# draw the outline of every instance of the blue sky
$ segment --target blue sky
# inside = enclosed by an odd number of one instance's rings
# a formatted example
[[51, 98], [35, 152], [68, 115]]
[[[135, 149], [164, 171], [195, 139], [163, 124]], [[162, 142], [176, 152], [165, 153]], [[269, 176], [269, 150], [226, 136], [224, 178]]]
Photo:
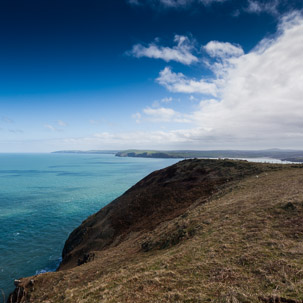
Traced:
[[124, 149], [128, 148], [179, 149], [195, 149], [302, 148], [303, 95], [302, 91], [303, 71], [303, 32], [302, 1], [220, 0], [91, 0], [82, 1], [51, 0], [9, 0], [0, 2], [0, 152], [46, 152], [63, 149]]

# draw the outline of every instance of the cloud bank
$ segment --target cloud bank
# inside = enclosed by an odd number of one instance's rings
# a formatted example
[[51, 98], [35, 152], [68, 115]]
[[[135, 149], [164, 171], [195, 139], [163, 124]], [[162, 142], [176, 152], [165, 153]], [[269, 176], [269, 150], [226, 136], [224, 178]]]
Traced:
[[174, 35], [174, 41], [177, 45], [171, 48], [167, 47], [160, 46], [155, 43], [151, 43], [146, 47], [141, 44], [134, 45], [131, 51], [126, 53], [138, 58], [145, 57], [157, 59], [161, 59], [167, 62], [171, 61], [175, 61], [187, 65], [191, 64], [198, 61], [198, 58], [192, 54], [193, 46], [189, 38], [185, 36]]
[[303, 18], [301, 13], [295, 12], [282, 18], [275, 38], [262, 40], [250, 53], [244, 54], [241, 47], [215, 41], [209, 42], [204, 48], [209, 55], [218, 59], [210, 67], [214, 72], [214, 79], [197, 80], [187, 77], [181, 73], [174, 73], [169, 66], [161, 71], [157, 80], [162, 85], [172, 92], [193, 93], [210, 96], [201, 96], [201, 100], [196, 110], [183, 118], [190, 119], [194, 127], [190, 129], [171, 132], [170, 142], [186, 142], [200, 148], [212, 147], [239, 148], [279, 147], [302, 148], [303, 128]]
[[253, 144], [261, 141], [265, 144], [270, 141], [273, 145], [278, 145], [284, 142], [286, 146], [302, 146], [301, 141], [303, 134], [303, 57], [303, 19], [301, 14], [294, 13], [282, 19], [277, 37], [273, 39], [265, 39], [250, 53], [231, 59], [231, 64], [227, 66], [223, 78], [224, 84], [220, 89], [221, 99], [204, 100], [200, 101], [200, 108], [193, 115], [196, 125], [201, 128], [201, 137], [210, 135], [221, 141], [229, 138], [241, 142], [249, 141]]
[[[276, 36], [269, 39], [262, 40], [251, 52], [244, 54], [240, 46], [232, 45], [226, 42], [213, 41], [204, 46], [206, 56], [210, 56], [209, 67], [213, 72], [213, 78], [195, 80], [181, 73], [173, 72], [169, 66], [161, 71], [157, 80], [159, 84], [164, 85], [169, 91], [187, 94], [196, 105], [195, 109], [186, 114], [174, 109], [174, 102], [170, 103], [170, 108], [164, 107], [155, 108], [147, 107], [133, 116], [134, 120], [142, 123], [146, 121], [153, 122], [157, 125], [172, 123], [174, 129], [166, 131], [134, 131], [114, 133], [100, 132], [91, 137], [65, 139], [62, 145], [76, 148], [80, 146], [87, 149], [105, 146], [112, 149], [119, 148], [190, 149], [253, 149], [278, 147], [283, 148], [303, 148], [303, 18], [301, 13], [295, 12], [282, 18]], [[187, 128], [176, 129], [176, 122], [186, 122]]]

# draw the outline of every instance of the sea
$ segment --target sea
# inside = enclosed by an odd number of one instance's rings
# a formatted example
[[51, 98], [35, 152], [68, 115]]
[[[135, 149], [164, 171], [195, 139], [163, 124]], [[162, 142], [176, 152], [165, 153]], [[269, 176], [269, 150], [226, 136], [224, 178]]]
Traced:
[[71, 232], [84, 220], [122, 194], [133, 185], [152, 171], [166, 167], [179, 161], [181, 159], [157, 159], [116, 157], [111, 154], [61, 154], [0, 154], [0, 302], [4, 301], [2, 291], [6, 298], [14, 288], [14, 280], [19, 278], [56, 270], [60, 262], [61, 254], [65, 242]]

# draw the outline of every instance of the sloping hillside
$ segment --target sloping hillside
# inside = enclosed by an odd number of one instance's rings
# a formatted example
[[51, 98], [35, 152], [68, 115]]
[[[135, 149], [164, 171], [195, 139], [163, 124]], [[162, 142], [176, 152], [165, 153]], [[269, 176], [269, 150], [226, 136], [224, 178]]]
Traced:
[[187, 160], [151, 174], [106, 207], [83, 222], [81, 226], [72, 233], [66, 243], [63, 253], [63, 262], [59, 271], [22, 279], [17, 282], [18, 286], [10, 298], [11, 302], [177, 302], [303, 302], [303, 173], [302, 166], [287, 166], [256, 164], [241, 161], [215, 160]]

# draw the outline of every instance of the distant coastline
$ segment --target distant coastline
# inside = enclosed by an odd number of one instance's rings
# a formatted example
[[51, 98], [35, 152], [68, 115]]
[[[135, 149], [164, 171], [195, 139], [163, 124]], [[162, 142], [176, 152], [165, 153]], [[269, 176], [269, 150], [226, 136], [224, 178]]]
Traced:
[[303, 151], [299, 150], [268, 149], [266, 150], [198, 150], [172, 150], [168, 151], [162, 150], [144, 150], [131, 149], [122, 151], [116, 150], [90, 150], [86, 151], [78, 150], [68, 150], [56, 151], [52, 153], [62, 153], [85, 154], [113, 154], [118, 157], [130, 157], [153, 158], [177, 158], [181, 159], [200, 158], [228, 158], [232, 159], [255, 158], [263, 158], [276, 159], [281, 161], [296, 162], [303, 162]]

